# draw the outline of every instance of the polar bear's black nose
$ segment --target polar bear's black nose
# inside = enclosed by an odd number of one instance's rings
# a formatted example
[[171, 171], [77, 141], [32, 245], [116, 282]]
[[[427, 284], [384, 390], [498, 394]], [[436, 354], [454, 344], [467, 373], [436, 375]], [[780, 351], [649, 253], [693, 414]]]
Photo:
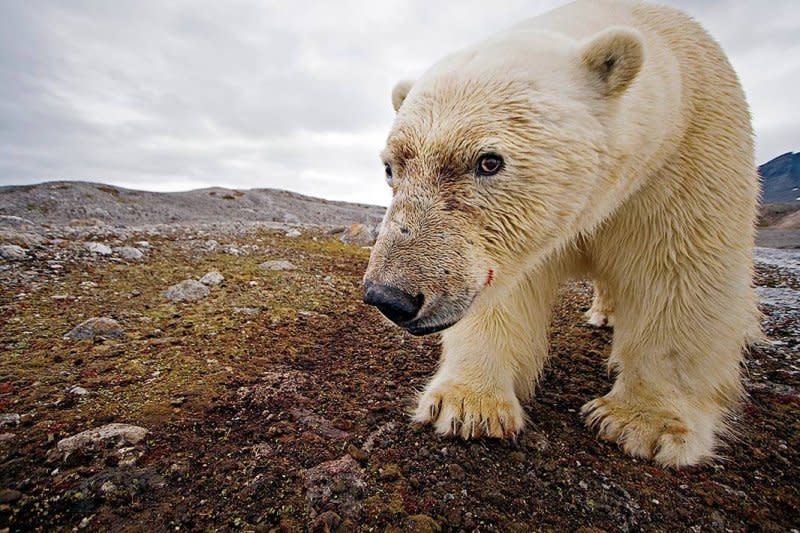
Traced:
[[364, 303], [377, 307], [383, 315], [396, 324], [401, 325], [413, 319], [418, 313], [424, 302], [424, 296], [420, 294], [413, 296], [403, 290], [387, 285], [378, 285], [368, 281], [365, 284]]

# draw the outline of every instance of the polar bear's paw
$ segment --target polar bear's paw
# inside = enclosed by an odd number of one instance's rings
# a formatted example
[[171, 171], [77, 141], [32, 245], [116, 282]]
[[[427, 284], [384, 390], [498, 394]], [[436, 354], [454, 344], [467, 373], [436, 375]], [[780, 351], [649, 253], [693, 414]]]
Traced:
[[605, 313], [592, 307], [592, 308], [585, 312], [583, 315], [586, 320], [586, 323], [597, 328], [611, 328], [614, 324], [614, 315], [610, 313]]
[[706, 438], [702, 438], [683, 421], [678, 417], [666, 412], [648, 411], [633, 407], [618, 399], [605, 396], [589, 402], [583, 406], [582, 413], [585, 417], [587, 426], [596, 430], [600, 438], [619, 444], [623, 451], [632, 456], [653, 460], [663, 466], [678, 467], [698, 464], [713, 457], [713, 433], [709, 431]]
[[463, 384], [445, 383], [429, 387], [420, 397], [417, 406], [412, 415], [413, 421], [422, 424], [431, 423], [439, 434], [471, 439], [480, 437], [513, 438], [522, 430], [525, 420], [524, 412], [519, 401], [513, 392], [504, 394], [500, 393], [479, 392]]

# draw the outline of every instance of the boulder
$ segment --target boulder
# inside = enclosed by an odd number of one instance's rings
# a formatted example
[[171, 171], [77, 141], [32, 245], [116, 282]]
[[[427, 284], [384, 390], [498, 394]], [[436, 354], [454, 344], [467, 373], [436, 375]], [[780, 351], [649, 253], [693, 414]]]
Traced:
[[173, 302], [195, 301], [207, 297], [210, 292], [207, 286], [195, 280], [187, 279], [168, 288], [163, 294], [165, 298]]
[[93, 317], [76, 326], [63, 337], [66, 339], [79, 341], [83, 340], [101, 338], [122, 338], [124, 335], [124, 331], [120, 324], [114, 319], [107, 317]]
[[0, 246], [0, 257], [7, 260], [21, 260], [26, 259], [27, 253], [25, 249], [17, 245], [9, 244]]
[[217, 271], [212, 271], [207, 273], [199, 279], [199, 282], [207, 286], [215, 286], [219, 285], [224, 282], [224, 277]]

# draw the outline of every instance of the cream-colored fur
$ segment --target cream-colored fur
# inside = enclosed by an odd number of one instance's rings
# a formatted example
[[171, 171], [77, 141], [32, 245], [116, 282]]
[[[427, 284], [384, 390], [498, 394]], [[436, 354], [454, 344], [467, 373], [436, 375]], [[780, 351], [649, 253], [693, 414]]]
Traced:
[[[673, 9], [616, 0], [577, 1], [444, 59], [414, 83], [397, 86], [392, 99], [398, 114], [383, 157], [392, 166], [394, 195], [365, 277], [426, 296], [420, 315], [429, 325], [456, 323], [442, 333], [443, 354], [439, 369], [419, 399], [414, 420], [433, 424], [438, 432], [466, 437], [516, 435], [526, 420], [521, 404], [530, 396], [547, 358], [547, 329], [558, 286], [569, 277], [586, 276], [596, 281], [597, 297], [587, 317], [591, 323], [614, 325], [614, 339], [609, 364], [617, 378], [609, 393], [586, 403], [582, 414], [602, 438], [619, 443], [627, 453], [673, 466], [691, 465], [713, 457], [727, 417], [741, 395], [740, 364], [747, 335], [758, 335], [758, 311], [751, 283], [754, 224], [758, 190], [749, 113], [737, 78], [717, 44], [693, 20]], [[498, 175], [481, 179], [472, 172], [476, 156], [488, 152], [501, 154], [506, 164]]]

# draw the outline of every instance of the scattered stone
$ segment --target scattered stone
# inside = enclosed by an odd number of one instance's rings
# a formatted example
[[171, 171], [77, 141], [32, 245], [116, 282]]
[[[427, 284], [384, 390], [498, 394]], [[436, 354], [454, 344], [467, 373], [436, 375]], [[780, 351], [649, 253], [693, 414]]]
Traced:
[[26, 259], [27, 253], [25, 249], [17, 245], [9, 244], [0, 246], [0, 257], [7, 260], [21, 260]]
[[125, 259], [130, 260], [140, 260], [145, 256], [138, 248], [127, 246], [115, 248], [116, 253]]
[[338, 504], [338, 511], [342, 514], [353, 514], [359, 509], [361, 500], [365, 497], [367, 486], [364, 480], [364, 471], [352, 457], [346, 455], [338, 459], [322, 463], [303, 472], [305, 490], [307, 499], [312, 506], [317, 509], [329, 508], [332, 504]]
[[212, 271], [207, 273], [199, 279], [199, 282], [207, 286], [215, 286], [219, 285], [224, 281], [224, 277], [217, 271]]
[[310, 411], [305, 409], [295, 408], [288, 411], [296, 421], [302, 424], [310, 430], [317, 434], [328, 438], [337, 439], [347, 439], [348, 433], [336, 428], [329, 420]]
[[64, 336], [65, 339], [78, 341], [83, 340], [101, 338], [120, 338], [124, 336], [124, 331], [119, 323], [114, 319], [107, 317], [93, 317], [79, 324]]
[[234, 307], [234, 313], [240, 314], [251, 317], [259, 315], [260, 310], [256, 308], [248, 307]]
[[297, 229], [291, 229], [285, 233], [285, 236], [291, 238], [297, 238], [302, 236], [302, 232]]
[[7, 433], [0, 433], [0, 443], [2, 443], [9, 442], [15, 438], [15, 434], [6, 432]]
[[134, 244], [139, 248], [149, 249], [151, 246], [149, 242], [147, 241], [136, 241]]
[[112, 249], [108, 246], [104, 244], [97, 242], [89, 242], [85, 244], [85, 249], [90, 252], [97, 255], [107, 256], [112, 254]]
[[356, 223], [349, 226], [341, 236], [340, 239], [343, 243], [361, 246], [370, 246], [374, 244], [376, 237], [372, 230], [366, 225], [360, 223]]
[[205, 242], [204, 246], [206, 250], [212, 252], [216, 250], [219, 246], [219, 244], [216, 240], [210, 239]]
[[86, 389], [82, 387], [78, 386], [75, 386], [69, 389], [69, 393], [78, 396], [84, 396], [89, 395], [89, 391]]
[[27, 225], [32, 226], [37, 225], [32, 221], [18, 216], [10, 215], [0, 215], [0, 224], [11, 226], [20, 226]]
[[110, 481], [106, 481], [101, 485], [100, 489], [100, 493], [106, 496], [112, 495], [117, 492], [117, 487], [114, 483]]
[[369, 457], [368, 453], [352, 444], [349, 444], [347, 448], [347, 453], [354, 459], [360, 463], [363, 464], [367, 463]]
[[106, 447], [109, 443], [119, 448], [125, 445], [136, 445], [143, 441], [148, 433], [147, 429], [137, 426], [119, 423], [112, 423], [101, 427], [88, 430], [61, 440], [57, 444], [57, 449], [67, 455], [74, 452], [90, 452], [97, 449]]
[[188, 279], [172, 286], [162, 294], [165, 298], [173, 302], [195, 301], [207, 297], [210, 292], [207, 286], [195, 280]]
[[271, 261], [266, 261], [260, 264], [259, 268], [266, 270], [281, 271], [295, 270], [296, 266], [292, 263], [288, 261], [284, 260], [269, 260]]
[[19, 500], [23, 496], [19, 491], [11, 489], [2, 489], [0, 492], [0, 504], [8, 504], [13, 503]]
[[94, 282], [90, 281], [85, 281], [80, 283], [80, 287], [84, 289], [88, 289], [97, 288], [98, 284]]
[[21, 418], [19, 414], [13, 413], [5, 413], [0, 415], [0, 427], [18, 426], [20, 422]]

